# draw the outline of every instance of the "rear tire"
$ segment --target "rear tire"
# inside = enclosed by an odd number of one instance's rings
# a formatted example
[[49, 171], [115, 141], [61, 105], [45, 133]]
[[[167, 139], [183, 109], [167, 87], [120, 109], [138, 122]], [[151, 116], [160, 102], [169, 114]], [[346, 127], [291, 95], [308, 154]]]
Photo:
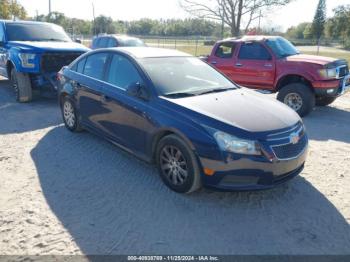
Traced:
[[327, 106], [333, 103], [337, 98], [338, 97], [317, 97], [316, 100], [316, 106]]
[[307, 115], [314, 109], [315, 105], [315, 96], [314, 94], [307, 85], [300, 83], [293, 83], [288, 85], [287, 85], [280, 90], [277, 97], [278, 100], [287, 105], [295, 111], [302, 117]]
[[72, 132], [80, 132], [83, 130], [80, 123], [79, 115], [74, 104], [68, 96], [62, 98], [62, 100], [60, 104], [61, 106], [61, 110], [64, 123], [67, 129]]
[[11, 80], [14, 91], [15, 91], [16, 101], [22, 103], [31, 102], [33, 96], [31, 82], [30, 78], [28, 74], [22, 73], [16, 71], [15, 68], [12, 68], [11, 73]]
[[172, 190], [178, 193], [188, 194], [196, 191], [201, 188], [201, 184], [200, 169], [196, 158], [193, 152], [187, 144], [182, 139], [175, 135], [169, 135], [160, 140], [156, 152], [156, 161], [160, 176], [164, 183]]

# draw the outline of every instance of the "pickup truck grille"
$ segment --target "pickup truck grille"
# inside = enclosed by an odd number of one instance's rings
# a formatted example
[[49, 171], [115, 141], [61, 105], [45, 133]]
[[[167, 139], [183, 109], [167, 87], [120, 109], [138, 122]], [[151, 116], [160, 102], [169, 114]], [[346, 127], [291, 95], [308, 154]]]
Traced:
[[67, 66], [68, 65], [72, 62], [78, 57], [84, 53], [78, 52], [70, 52], [68, 53], [44, 53], [41, 58], [41, 71], [47, 73], [58, 72], [63, 66]]
[[294, 158], [300, 155], [305, 149], [307, 145], [307, 137], [306, 135], [302, 135], [302, 136], [298, 143], [295, 144], [291, 143], [284, 145], [277, 146], [273, 146], [272, 148], [275, 154], [278, 159], [283, 160]]
[[339, 78], [342, 78], [349, 74], [349, 70], [348, 66], [342, 66], [344, 67], [340, 67], [339, 70]]

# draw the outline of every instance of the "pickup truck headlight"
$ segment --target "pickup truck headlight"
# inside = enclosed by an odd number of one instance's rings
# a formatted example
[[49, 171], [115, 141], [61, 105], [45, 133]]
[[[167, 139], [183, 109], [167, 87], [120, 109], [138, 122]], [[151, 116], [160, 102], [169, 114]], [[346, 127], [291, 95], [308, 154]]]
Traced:
[[18, 55], [21, 62], [22, 67], [27, 68], [34, 68], [35, 66], [35, 65], [34, 61], [36, 56], [35, 54], [27, 53], [19, 53]]
[[335, 68], [331, 68], [333, 69], [323, 69], [319, 70], [319, 73], [322, 78], [329, 79], [336, 78], [337, 76], [337, 69]]
[[216, 140], [221, 150], [228, 152], [236, 153], [240, 154], [249, 155], [261, 155], [261, 149], [258, 142], [257, 141], [242, 139], [236, 137], [220, 131], [218, 131], [214, 133], [214, 137]]

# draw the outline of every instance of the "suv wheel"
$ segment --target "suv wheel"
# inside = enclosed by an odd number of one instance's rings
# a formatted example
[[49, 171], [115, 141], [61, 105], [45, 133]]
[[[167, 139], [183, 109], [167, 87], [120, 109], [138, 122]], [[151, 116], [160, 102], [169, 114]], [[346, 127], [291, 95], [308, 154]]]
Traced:
[[176, 135], [170, 135], [162, 138], [157, 147], [156, 156], [156, 162], [162, 180], [170, 189], [178, 193], [191, 193], [201, 188], [201, 184], [200, 171], [197, 160], [193, 152], [185, 142]]
[[82, 131], [78, 115], [78, 113], [73, 103], [68, 97], [64, 97], [62, 100], [61, 105], [62, 116], [64, 121], [64, 123], [67, 129], [73, 132], [78, 132]]
[[287, 105], [295, 111], [302, 117], [307, 115], [314, 109], [315, 105], [315, 96], [312, 91], [311, 91], [307, 85], [300, 83], [294, 83], [286, 86], [282, 88], [278, 94], [277, 99]]
[[11, 80], [13, 88], [15, 93], [16, 99], [16, 101], [23, 103], [32, 101], [32, 89], [31, 82], [30, 78], [28, 74], [21, 73], [16, 71], [14, 67], [11, 70]]
[[316, 105], [319, 106], [327, 106], [333, 103], [337, 98], [338, 97], [317, 97], [316, 100]]

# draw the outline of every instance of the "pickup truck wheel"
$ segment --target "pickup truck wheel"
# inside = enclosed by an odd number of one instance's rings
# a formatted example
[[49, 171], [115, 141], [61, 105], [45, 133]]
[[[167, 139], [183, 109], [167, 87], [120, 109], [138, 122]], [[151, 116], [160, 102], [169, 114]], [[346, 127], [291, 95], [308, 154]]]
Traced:
[[294, 110], [302, 117], [306, 116], [307, 115], [314, 109], [315, 105], [315, 96], [311, 90], [310, 91], [309, 87], [304, 84], [300, 83], [295, 83], [287, 85], [286, 86], [282, 88], [278, 94], [277, 99], [282, 102], [284, 103]]
[[157, 147], [156, 156], [156, 161], [160, 176], [164, 183], [172, 190], [178, 193], [182, 193], [189, 194], [201, 188], [201, 181], [199, 165], [193, 152], [187, 144], [182, 139], [175, 135], [169, 135], [160, 140]]
[[31, 81], [29, 75], [27, 74], [22, 73], [18, 72], [13, 68], [11, 71], [11, 80], [13, 88], [15, 92], [16, 100], [21, 103], [29, 102], [32, 101], [32, 90]]
[[319, 106], [327, 106], [333, 103], [337, 98], [338, 97], [317, 97], [316, 100], [316, 105]]

